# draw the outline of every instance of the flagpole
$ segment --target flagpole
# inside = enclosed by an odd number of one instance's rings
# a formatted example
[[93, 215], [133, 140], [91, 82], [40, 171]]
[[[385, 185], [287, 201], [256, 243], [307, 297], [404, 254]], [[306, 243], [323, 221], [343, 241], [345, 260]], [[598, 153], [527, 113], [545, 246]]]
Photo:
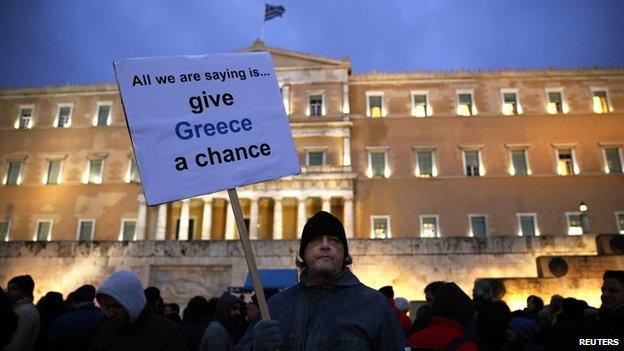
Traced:
[[263, 20], [261, 27], [260, 35], [259, 40], [262, 41], [263, 41], [263, 37], [264, 29], [266, 21], [267, 20]]

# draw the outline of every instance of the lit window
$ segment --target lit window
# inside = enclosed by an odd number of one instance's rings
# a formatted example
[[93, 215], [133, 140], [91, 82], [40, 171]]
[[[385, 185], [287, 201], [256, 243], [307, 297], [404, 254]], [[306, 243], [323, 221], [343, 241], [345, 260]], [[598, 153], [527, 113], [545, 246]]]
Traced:
[[78, 240], [81, 241], [89, 241], [93, 240], [93, 238], [95, 222], [94, 220], [79, 220], [78, 227]]
[[457, 115], [462, 116], [472, 116], [477, 114], [477, 110], [475, 106], [472, 92], [457, 92]]
[[417, 159], [415, 174], [417, 177], [424, 178], [435, 177], [437, 172], [434, 166], [434, 158], [433, 151], [427, 150], [418, 150], [416, 153], [416, 161]]
[[324, 165], [324, 163], [325, 153], [321, 151], [309, 151], [311, 152], [307, 152], [307, 162], [308, 166], [320, 166]]
[[308, 108], [309, 110], [309, 116], [323, 116], [325, 113], [324, 114], [323, 96], [322, 94], [315, 94], [313, 95], [309, 95], [309, 104]]
[[624, 234], [624, 212], [620, 212], [616, 213], [616, 219], [617, 223], [618, 231], [620, 234]]
[[138, 169], [135, 158], [130, 158], [128, 168], [126, 175], [126, 182], [129, 183], [140, 183], [140, 178]]
[[505, 115], [518, 115], [522, 113], [522, 112], [518, 98], [518, 93], [515, 91], [508, 91], [502, 90], [502, 96], [503, 104], [502, 113]]
[[425, 237], [430, 238], [439, 237], [440, 235], [438, 227], [438, 215], [420, 215], [420, 233], [421, 237]]
[[6, 185], [19, 185], [21, 182], [21, 174], [22, 162], [20, 161], [9, 161], [4, 183]]
[[32, 127], [33, 121], [33, 115], [34, 107], [30, 106], [26, 106], [28, 107], [20, 107], [19, 116], [15, 127], [18, 129], [29, 129]]
[[98, 103], [97, 110], [97, 114], [95, 117], [94, 122], [94, 126], [105, 126], [110, 125], [111, 104]]
[[486, 217], [481, 215], [469, 215], [470, 225], [470, 236], [475, 237], [483, 237], [487, 236], [487, 228]]
[[623, 172], [623, 171], [619, 148], [605, 148], [604, 150], [606, 169], [606, 173], [611, 174], [619, 174]]
[[518, 234], [521, 236], [536, 236], [540, 234], [537, 228], [537, 222], [535, 214], [517, 214], [518, 222]]
[[377, 151], [373, 152], [369, 152], [369, 165], [367, 173], [368, 173], [369, 177], [384, 177], [388, 176], [387, 172], [386, 161], [386, 152], [382, 151]]
[[557, 152], [558, 161], [557, 168], [557, 172], [559, 175], [566, 176], [576, 174], [574, 167], [573, 153], [572, 149], [558, 149]]
[[88, 164], [87, 171], [87, 175], [85, 183], [94, 184], [102, 184], [102, 177], [104, 165], [104, 159], [91, 159]]
[[120, 240], [127, 241], [135, 240], [136, 228], [136, 220], [125, 220], [125, 218], [122, 222], [120, 236]]
[[71, 110], [72, 110], [71, 106], [67, 105], [61, 105], [60, 107], [59, 105], [58, 113], [55, 125], [55, 127], [60, 128], [69, 127], [70, 125]]
[[560, 114], [565, 113], [564, 109], [562, 93], [561, 91], [547, 91], [548, 104], [547, 105], [547, 112], [550, 114]]
[[479, 151], [475, 150], [473, 151], [464, 151], [464, 157], [466, 176], [481, 176], [480, 158]]
[[3, 221], [0, 221], [0, 241], [8, 241], [9, 235], [10, 226], [10, 222], [5, 220], [1, 220]]
[[432, 112], [428, 100], [428, 96], [426, 92], [412, 92], [412, 116], [417, 117], [422, 117], [431, 116]]
[[607, 90], [599, 89], [592, 89], [593, 103], [593, 111], [596, 113], [607, 113], [611, 111], [609, 102], [608, 97]]
[[49, 241], [51, 238], [52, 220], [40, 220], [36, 222], [38, 223], [37, 224], [35, 236], [35, 241]]
[[289, 85], [283, 85], [281, 86], [280, 87], [280, 92], [282, 96], [282, 100], [284, 107], [285, 113], [287, 116], [290, 115], [289, 96]]
[[511, 158], [512, 164], [511, 174], [516, 176], [525, 175], [529, 174], [526, 154], [526, 150], [522, 149], [516, 150], [511, 150]]
[[567, 231], [568, 235], [579, 235], [583, 234], [583, 230], [581, 213], [576, 212], [574, 213], [568, 213], [566, 214], [567, 222]]
[[371, 216], [371, 223], [372, 229], [371, 238], [376, 239], [385, 239], [391, 237], [390, 232], [390, 220], [389, 216]]
[[62, 161], [60, 160], [48, 160], [48, 167], [47, 172], [44, 183], [47, 184], [60, 184], [61, 182], [61, 171]]
[[375, 118], [384, 117], [386, 116], [386, 112], [383, 103], [383, 95], [379, 93], [373, 93], [367, 92], [367, 116]]

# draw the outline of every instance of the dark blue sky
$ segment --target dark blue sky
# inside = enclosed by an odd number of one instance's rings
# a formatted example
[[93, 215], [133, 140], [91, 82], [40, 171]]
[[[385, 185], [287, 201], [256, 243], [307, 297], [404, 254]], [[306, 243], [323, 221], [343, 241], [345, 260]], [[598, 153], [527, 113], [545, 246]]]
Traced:
[[[354, 72], [475, 69], [536, 68], [624, 67], [624, 0], [311, 0], [271, 0], [271, 4], [282, 4], [286, 9], [284, 16], [267, 22], [263, 39], [270, 46], [338, 58], [350, 57]], [[265, 1], [249, 0], [72, 0], [1, 0], [0, 5], [0, 87], [13, 87], [113, 82], [112, 60], [116, 58], [226, 52], [249, 46], [259, 36]]]

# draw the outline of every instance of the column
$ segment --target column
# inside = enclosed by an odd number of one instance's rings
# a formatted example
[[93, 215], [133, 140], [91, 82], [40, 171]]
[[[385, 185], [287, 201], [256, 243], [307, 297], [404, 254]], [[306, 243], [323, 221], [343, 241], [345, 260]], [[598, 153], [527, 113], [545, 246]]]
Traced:
[[212, 198], [204, 198], [203, 212], [202, 221], [202, 227], [201, 240], [210, 240], [211, 238], [212, 211]]
[[235, 239], [234, 235], [235, 221], [233, 210], [231, 205], [232, 204], [228, 202], [226, 212], [226, 218], [225, 235], [225, 239], [228, 240], [233, 240]]
[[353, 228], [353, 201], [352, 197], [347, 197], [349, 198], [344, 198], [344, 213], [343, 213], [345, 233], [346, 233], [347, 238], [352, 238], [354, 237]]
[[285, 84], [281, 86], [281, 88], [283, 103], [285, 111], [285, 113], [288, 117], [290, 114], [290, 108], [289, 89], [289, 85]]
[[146, 219], [147, 207], [145, 202], [145, 198], [143, 194], [139, 194], [138, 199], [138, 212], [137, 216], [136, 235], [136, 240], [145, 240], [146, 226]]
[[250, 218], [249, 233], [250, 239], [258, 239], [258, 226], [259, 212], [259, 208], [258, 199], [256, 198], [251, 198], [250, 211]]
[[184, 240], [188, 240], [189, 228], [190, 201], [189, 199], [182, 200], [181, 212], [179, 221], [178, 236], [178, 240], [182, 241]]
[[349, 88], [348, 83], [343, 83], [343, 108], [342, 106], [343, 118], [344, 120], [348, 120], [348, 116], [350, 112], [349, 97]]
[[304, 197], [300, 197], [296, 200], [298, 200], [297, 207], [297, 238], [301, 238], [302, 232], [307, 219], [306, 216], [306, 198]]
[[274, 198], [274, 214], [273, 221], [273, 239], [278, 240], [282, 239], [283, 235], [283, 231], [282, 208], [282, 198], [280, 197], [278, 198]]
[[331, 197], [322, 197], [322, 210], [326, 212], [331, 213]]
[[346, 167], [350, 167], [351, 165], [350, 146], [350, 137], [344, 137], [343, 140], [343, 166]]
[[158, 206], [157, 225], [156, 224], [155, 240], [165, 240], [166, 231], [167, 213], [167, 204], [163, 204]]

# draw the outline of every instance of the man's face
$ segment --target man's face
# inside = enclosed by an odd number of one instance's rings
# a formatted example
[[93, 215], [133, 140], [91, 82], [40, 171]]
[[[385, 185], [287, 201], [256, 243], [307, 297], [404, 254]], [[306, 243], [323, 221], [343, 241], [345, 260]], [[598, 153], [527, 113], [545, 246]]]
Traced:
[[322, 283], [338, 277], [342, 271], [343, 263], [345, 257], [343, 244], [338, 237], [330, 235], [320, 235], [313, 238], [306, 246], [304, 252], [304, 259], [307, 269], [309, 279], [311, 283]]
[[129, 323], [129, 317], [126, 311], [117, 301], [110, 297], [106, 295], [101, 295], [99, 302], [107, 316], [116, 323], [120, 325], [124, 325]]
[[16, 284], [10, 283], [9, 283], [7, 287], [7, 294], [11, 302], [14, 303], [23, 298], [27, 296], [19, 289], [19, 288]]
[[608, 278], [604, 279], [602, 287], [602, 294], [601, 296], [602, 304], [601, 308], [606, 309], [610, 309], [620, 304], [624, 303], [624, 286], [618, 279]]
[[241, 314], [241, 307], [240, 305], [235, 303], [236, 304], [232, 304], [230, 311], [230, 319], [232, 320], [236, 320], [240, 318]]

